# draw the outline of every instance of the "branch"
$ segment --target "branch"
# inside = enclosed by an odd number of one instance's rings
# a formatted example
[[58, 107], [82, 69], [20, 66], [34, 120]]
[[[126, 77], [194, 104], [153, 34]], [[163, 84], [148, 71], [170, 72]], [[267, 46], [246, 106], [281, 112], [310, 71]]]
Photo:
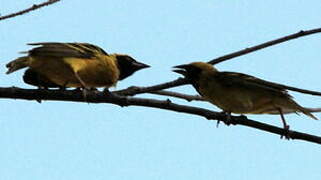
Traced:
[[[118, 105], [123, 107], [126, 106], [141, 106], [162, 109], [183, 113], [191, 114], [200, 116], [205, 118], [209, 120], [218, 120], [227, 123], [227, 118], [224, 114], [212, 111], [202, 108], [195, 107], [176, 104], [171, 102], [170, 100], [164, 101], [152, 99], [140, 98], [135, 98], [131, 97], [121, 96], [110, 94], [105, 94], [101, 92], [88, 92], [87, 101], [84, 101], [82, 92], [74, 90], [69, 91], [57, 90], [34, 90], [15, 88], [0, 88], [0, 98], [9, 98], [29, 100], [38, 100], [40, 99], [45, 100], [64, 101], [68, 101], [89, 103], [108, 103]], [[271, 133], [280, 135], [284, 135], [285, 133], [284, 129], [273, 126], [263, 123], [248, 119], [244, 116], [232, 116], [229, 123], [236, 125], [241, 125], [254, 128]], [[288, 136], [292, 139], [302, 140], [319, 144], [321, 144], [321, 137], [295, 131], [289, 131]]]
[[305, 36], [321, 32], [321, 28], [315, 28], [317, 29], [308, 30], [304, 31], [302, 30], [296, 33], [289, 35], [273, 40], [248, 48], [244, 48], [246, 49], [238, 51], [219, 57], [207, 62], [214, 65], [227, 60], [240, 56], [253, 52], [258, 50], [272, 46], [278, 44], [291, 40]]
[[171, 91], [159, 90], [161, 91], [156, 91], [150, 92], [151, 94], [162, 95], [172, 97], [183, 99], [184, 99], [189, 102], [194, 101], [206, 101], [201, 96], [197, 95], [191, 95], [175, 92]]
[[3, 16], [0, 16], [0, 21], [6, 19], [12, 18], [16, 16], [25, 14], [40, 8], [46, 6], [50, 5], [59, 1], [61, 0], [49, 0], [40, 4], [35, 4], [29, 8], [19, 11], [18, 12]]
[[126, 89], [117, 91], [113, 91], [113, 93], [116, 93], [120, 95], [129, 96], [133, 96], [138, 94], [154, 92], [154, 91], [158, 91], [164, 89], [166, 89], [182, 85], [184, 85], [188, 84], [188, 80], [184, 78], [178, 78], [178, 79], [164, 83], [152, 86], [144, 87], [142, 87], [132, 86]]

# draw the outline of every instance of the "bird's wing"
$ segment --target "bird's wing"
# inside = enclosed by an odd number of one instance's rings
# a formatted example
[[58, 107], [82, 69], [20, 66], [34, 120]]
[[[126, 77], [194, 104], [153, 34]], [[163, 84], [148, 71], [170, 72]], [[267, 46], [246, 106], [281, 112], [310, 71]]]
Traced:
[[240, 73], [232, 72], [221, 72], [216, 74], [216, 79], [222, 82], [222, 84], [223, 84], [227, 86], [250, 88], [259, 89], [264, 89], [268, 91], [271, 91], [284, 94], [285, 95], [289, 96], [286, 89], [283, 86], [276, 83], [271, 82], [260, 79], [253, 76], [248, 75]]
[[108, 55], [103, 49], [95, 45], [94, 45], [87, 43], [68, 43], [48, 42], [42, 42], [40, 43], [31, 43], [27, 45], [29, 45], [40, 46], [34, 48], [27, 52], [30, 56], [34, 56], [55, 57], [67, 57], [86, 58], [90, 58], [101, 55]]

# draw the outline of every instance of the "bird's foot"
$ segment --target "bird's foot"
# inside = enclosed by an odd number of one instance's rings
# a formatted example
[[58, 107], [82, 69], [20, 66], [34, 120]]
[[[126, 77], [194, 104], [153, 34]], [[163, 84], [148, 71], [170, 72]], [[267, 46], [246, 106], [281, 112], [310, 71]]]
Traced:
[[290, 140], [291, 136], [290, 138], [290, 126], [289, 125], [285, 125], [284, 128], [284, 134], [282, 134], [280, 138], [283, 139], [283, 136], [286, 140]]
[[83, 88], [82, 91], [83, 96], [85, 101], [87, 102], [88, 98], [87, 100], [90, 89], [88, 88]]

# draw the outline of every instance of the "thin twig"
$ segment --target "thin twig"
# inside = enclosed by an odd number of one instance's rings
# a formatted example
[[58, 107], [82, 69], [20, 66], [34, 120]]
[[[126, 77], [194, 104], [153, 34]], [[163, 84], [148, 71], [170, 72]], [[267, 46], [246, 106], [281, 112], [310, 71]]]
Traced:
[[6, 19], [12, 18], [16, 16], [25, 14], [40, 8], [46, 6], [50, 5], [59, 1], [61, 0], [49, 0], [40, 4], [35, 4], [31, 6], [31, 7], [17, 12], [3, 16], [0, 17], [0, 21]]
[[197, 95], [190, 95], [176, 92], [170, 91], [160, 90], [162, 91], [156, 91], [150, 92], [151, 94], [162, 95], [172, 97], [183, 99], [185, 99], [185, 100], [190, 102], [191, 101], [206, 101], [201, 96]]
[[222, 56], [214, 59], [208, 62], [209, 63], [214, 65], [227, 60], [240, 56], [253, 52], [258, 50], [272, 46], [278, 44], [291, 40], [305, 36], [321, 32], [321, 28], [315, 28], [317, 29], [305, 30], [307, 31], [302, 30], [296, 33], [289, 35], [273, 40], [267, 42], [254, 46], [238, 51]]
[[[114, 95], [109, 94], [105, 94], [101, 92], [88, 92], [86, 99], [88, 101], [84, 101], [83, 94], [81, 91], [74, 91], [52, 90], [45, 90], [41, 89], [35, 90], [15, 88], [0, 88], [0, 98], [22, 99], [27, 100], [39, 100], [70, 101], [76, 102], [95, 103], [108, 103], [118, 105], [123, 107], [126, 106], [141, 106], [168, 110], [183, 113], [191, 114], [200, 116], [205, 118], [209, 120], [218, 120], [227, 123], [227, 116], [221, 113], [216, 112], [212, 111], [202, 108], [195, 107], [176, 104], [168, 100], [163, 101], [154, 99], [138, 98]], [[284, 129], [263, 123], [248, 119], [244, 116], [233, 116], [229, 119], [229, 123], [235, 125], [241, 125], [280, 135], [284, 135], [286, 133], [292, 139], [302, 140], [319, 144], [321, 144], [321, 137], [299, 132], [290, 130], [291, 131], [285, 131]]]
[[123, 90], [115, 91], [112, 92], [121, 95], [132, 96], [137, 94], [148, 93], [164, 89], [166, 89], [182, 85], [184, 85], [188, 84], [188, 80], [184, 78], [178, 78], [178, 79], [164, 83], [152, 86], [144, 87], [132, 86]]

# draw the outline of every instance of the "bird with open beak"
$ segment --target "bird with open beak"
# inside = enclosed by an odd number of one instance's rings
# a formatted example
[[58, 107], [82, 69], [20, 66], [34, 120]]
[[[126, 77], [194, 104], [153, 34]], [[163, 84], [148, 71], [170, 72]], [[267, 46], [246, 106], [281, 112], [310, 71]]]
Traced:
[[182, 75], [187, 78], [196, 90], [204, 99], [217, 106], [230, 116], [231, 113], [244, 114], [280, 114], [284, 129], [288, 131], [290, 126], [285, 122], [284, 113], [299, 112], [304, 114], [314, 119], [318, 120], [314, 115], [310, 113], [309, 109], [301, 106], [293, 100], [291, 96], [287, 92], [287, 90], [283, 87], [278, 86], [278, 84], [260, 79], [249, 75], [233, 72], [220, 72], [210, 64], [202, 62], [193, 62], [193, 63], [175, 66], [173, 71]]

